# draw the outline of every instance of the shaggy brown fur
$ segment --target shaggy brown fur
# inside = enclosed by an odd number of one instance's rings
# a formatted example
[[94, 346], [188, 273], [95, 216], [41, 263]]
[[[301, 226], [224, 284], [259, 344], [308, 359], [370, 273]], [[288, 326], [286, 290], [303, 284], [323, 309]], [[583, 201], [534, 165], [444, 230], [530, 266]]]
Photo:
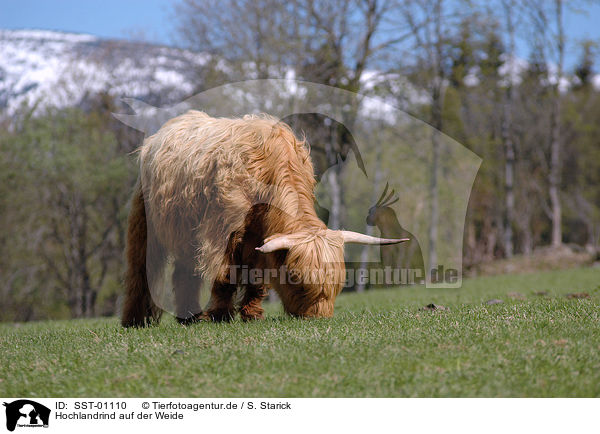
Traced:
[[[183, 323], [203, 317], [218, 321], [231, 319], [235, 313], [232, 298], [239, 285], [230, 281], [230, 265], [242, 265], [259, 269], [278, 269], [283, 265], [303, 276], [299, 283], [281, 283], [277, 274], [273, 286], [280, 296], [287, 313], [304, 317], [329, 317], [333, 315], [334, 300], [341, 290], [345, 276], [342, 234], [328, 229], [315, 213], [313, 192], [315, 181], [311, 159], [303, 142], [297, 139], [287, 125], [265, 115], [247, 115], [240, 119], [213, 118], [199, 111], [190, 111], [169, 121], [154, 135], [146, 139], [140, 150], [141, 184], [134, 195], [128, 230], [126, 296], [122, 319], [123, 326], [145, 326], [160, 316], [149, 294], [162, 270], [167, 257], [174, 257], [173, 284], [177, 315]], [[243, 319], [262, 318], [261, 302], [268, 288], [246, 285], [240, 312]], [[254, 249], [281, 233], [291, 235], [295, 243], [289, 250], [261, 253]], [[197, 301], [201, 277], [214, 282], [208, 309], [204, 314]]]

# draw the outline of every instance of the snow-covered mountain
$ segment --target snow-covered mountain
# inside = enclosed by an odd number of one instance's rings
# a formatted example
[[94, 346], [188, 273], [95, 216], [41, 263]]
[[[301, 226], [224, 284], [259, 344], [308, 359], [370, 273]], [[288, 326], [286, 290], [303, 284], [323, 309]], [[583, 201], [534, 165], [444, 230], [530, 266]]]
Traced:
[[[129, 97], [145, 101], [150, 104], [163, 105], [176, 104], [202, 88], [201, 72], [211, 56], [172, 47], [131, 41], [102, 39], [91, 35], [42, 30], [0, 30], [0, 110], [10, 115], [23, 104], [34, 105], [40, 110], [47, 106], [63, 107], [77, 105], [89, 94], [106, 92], [118, 98]], [[396, 74], [383, 74], [378, 71], [365, 71], [363, 79], [363, 93], [380, 97], [388, 103], [405, 110], [413, 104], [427, 103], [427, 95], [410, 85], [406, 79]], [[518, 83], [521, 72], [527, 67], [527, 62], [518, 58], [506, 60], [501, 73]], [[477, 85], [477, 72], [475, 69], [466, 79], [467, 85]], [[564, 77], [561, 83], [561, 89], [569, 88], [570, 82]], [[600, 74], [592, 79], [596, 88], [600, 88]], [[219, 61], [220, 68], [227, 74], [227, 67]], [[294, 71], [290, 70], [287, 78], [295, 78]], [[248, 65], [248, 76], [252, 76], [252, 66]], [[366, 107], [366, 111], [373, 111], [379, 107]], [[379, 93], [376, 88], [386, 88]]]
[[143, 43], [102, 39], [89, 35], [40, 30], [0, 30], [0, 109], [6, 109], [10, 114], [23, 103], [34, 104], [43, 107], [48, 105], [61, 106], [77, 105], [88, 93], [104, 91], [118, 97], [127, 96], [151, 101], [157, 94], [161, 94], [162, 102], [169, 101], [176, 102], [188, 96], [198, 88], [198, 71], [208, 60], [208, 56], [176, 48]]
[[[77, 105], [89, 94], [106, 92], [117, 98], [127, 97], [142, 100], [152, 105], [162, 106], [176, 104], [202, 89], [201, 76], [202, 67], [210, 60], [210, 56], [172, 47], [120, 40], [107, 40], [90, 35], [41, 30], [0, 30], [0, 111], [4, 110], [9, 116], [24, 104], [31, 106], [36, 105], [36, 111], [48, 106], [63, 107]], [[405, 78], [391, 74], [382, 74], [377, 71], [367, 71], [363, 77], [364, 93], [371, 95], [377, 94], [376, 88], [382, 86], [387, 88], [384, 99], [391, 104], [403, 107], [407, 101], [415, 102], [423, 99], [423, 95], [408, 84]], [[228, 70], [223, 61], [217, 65], [226, 75]], [[253, 77], [252, 65], [248, 64], [247, 76]], [[289, 70], [286, 78], [295, 79], [294, 70]], [[364, 107], [374, 113], [382, 107]], [[372, 100], [371, 105], [381, 105]]]

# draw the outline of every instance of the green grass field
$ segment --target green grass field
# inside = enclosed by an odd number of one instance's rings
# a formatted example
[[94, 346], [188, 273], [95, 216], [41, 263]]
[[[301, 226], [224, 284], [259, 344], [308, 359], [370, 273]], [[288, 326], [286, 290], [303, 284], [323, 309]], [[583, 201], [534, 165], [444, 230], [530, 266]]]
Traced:
[[[180, 326], [168, 315], [159, 327], [126, 331], [120, 327], [116, 318], [0, 325], [1, 358], [0, 369], [0, 396], [39, 397], [119, 396], [254, 397], [397, 397], [600, 396], [600, 268], [588, 268], [523, 275], [485, 277], [466, 280], [462, 289], [440, 289], [410, 288], [369, 291], [364, 294], [347, 294], [339, 297], [334, 318], [329, 320], [298, 320], [284, 316], [279, 305], [268, 306], [268, 315], [264, 321], [245, 323], [238, 320], [228, 324], [202, 323], [188, 327]], [[419, 309], [432, 302], [446, 306], [451, 310], [430, 312]], [[567, 293], [587, 292], [591, 297], [583, 299], [566, 298]], [[488, 305], [486, 300], [502, 299], [505, 303]], [[534, 295], [540, 291], [547, 291], [547, 295]]]

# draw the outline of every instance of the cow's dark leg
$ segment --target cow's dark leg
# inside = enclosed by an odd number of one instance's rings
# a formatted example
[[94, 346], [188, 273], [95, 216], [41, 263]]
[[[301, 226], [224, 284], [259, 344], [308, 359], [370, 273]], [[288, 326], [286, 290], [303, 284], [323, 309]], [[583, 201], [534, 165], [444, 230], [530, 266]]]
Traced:
[[262, 300], [267, 296], [267, 291], [265, 287], [261, 285], [247, 285], [244, 297], [240, 309], [241, 318], [245, 321], [256, 319], [264, 319], [264, 311], [262, 307]]
[[159, 244], [148, 230], [143, 193], [141, 187], [138, 182], [132, 201], [131, 209], [128, 221], [127, 244], [126, 250], [127, 270], [125, 281], [126, 290], [121, 322], [124, 327], [143, 327], [159, 321], [163, 311], [154, 304], [150, 290], [150, 283], [163, 265], [161, 250]]
[[223, 283], [215, 282], [212, 287], [211, 296], [206, 314], [208, 318], [215, 322], [228, 321], [232, 320], [235, 314], [233, 302], [233, 296], [236, 290], [236, 285], [228, 283]]
[[177, 321], [183, 324], [189, 324], [198, 321], [202, 315], [202, 311], [199, 300], [199, 292], [201, 284], [201, 279], [194, 274], [194, 269], [192, 265], [183, 260], [177, 260], [175, 263], [175, 268], [172, 276], [173, 288], [175, 295], [176, 315]]

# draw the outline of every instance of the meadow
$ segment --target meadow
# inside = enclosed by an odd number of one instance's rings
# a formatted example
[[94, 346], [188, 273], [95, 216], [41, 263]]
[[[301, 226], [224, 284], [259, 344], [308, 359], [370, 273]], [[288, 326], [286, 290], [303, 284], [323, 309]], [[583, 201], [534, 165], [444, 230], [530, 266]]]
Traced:
[[[467, 279], [461, 289], [430, 289], [410, 287], [343, 294], [338, 298], [334, 319], [298, 320], [283, 315], [280, 304], [267, 304], [266, 320], [257, 322], [201, 323], [186, 327], [179, 325], [167, 314], [159, 326], [145, 329], [122, 329], [116, 318], [0, 324], [0, 396], [15, 397], [151, 396], [156, 397], [557, 397], [600, 397], [600, 267]], [[431, 303], [446, 308], [434, 310], [422, 309]], [[491, 305], [489, 300], [502, 300]]]

